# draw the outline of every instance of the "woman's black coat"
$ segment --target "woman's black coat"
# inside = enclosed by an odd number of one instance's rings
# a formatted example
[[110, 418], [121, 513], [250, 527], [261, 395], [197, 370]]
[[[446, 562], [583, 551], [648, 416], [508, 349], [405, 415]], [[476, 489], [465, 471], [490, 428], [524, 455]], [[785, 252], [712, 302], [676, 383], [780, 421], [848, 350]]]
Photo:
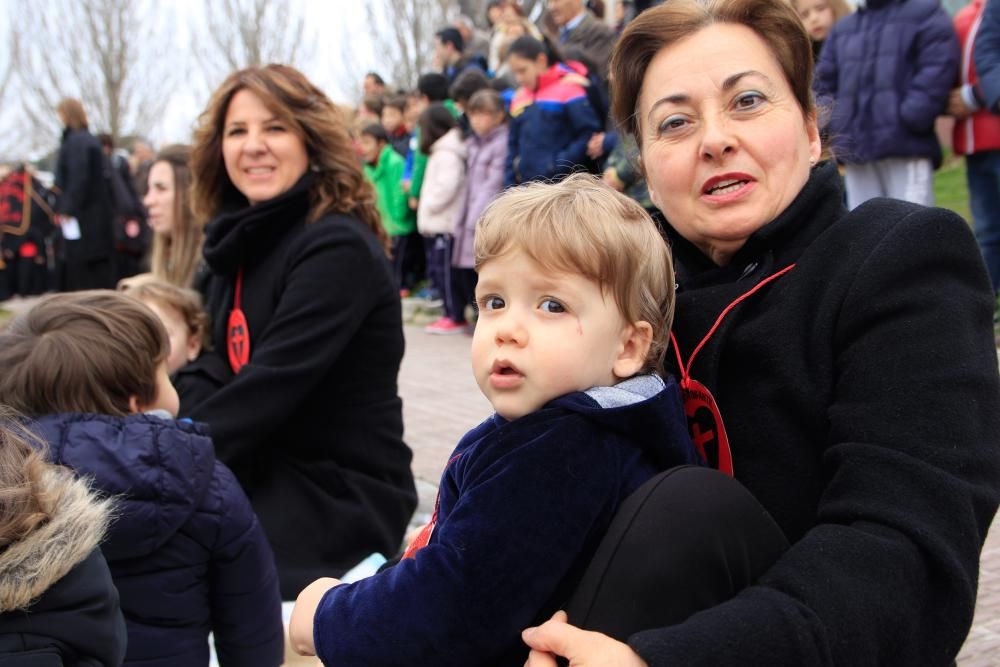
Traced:
[[214, 275], [207, 286], [206, 305], [213, 323], [214, 353], [227, 360], [226, 330], [238, 269], [243, 268], [242, 308], [249, 323], [250, 361], [229, 383], [192, 411], [190, 416], [209, 425], [219, 458], [231, 467], [245, 489], [275, 551], [283, 599], [293, 599], [304, 585], [321, 576], [338, 576], [372, 552], [395, 555], [417, 501], [410, 464], [412, 453], [402, 440], [402, 415], [396, 380], [404, 348], [399, 297], [385, 253], [373, 232], [353, 216], [328, 216], [308, 224], [310, 173], [289, 191], [272, 200], [217, 217], [208, 227], [204, 255]]
[[[818, 165], [806, 186], [786, 212], [751, 236], [726, 267], [716, 267], [688, 242], [672, 233], [679, 285], [674, 329], [684, 363], [726, 306], [773, 274], [794, 263], [794, 268], [733, 308], [692, 364], [691, 376], [708, 386], [718, 401], [732, 448], [735, 474], [782, 527], [792, 546], [758, 582], [729, 602], [697, 614], [683, 624], [633, 635], [629, 642], [650, 665], [790, 665], [949, 665], [965, 640], [974, 612], [980, 551], [1000, 497], [1000, 385], [992, 322], [994, 296], [974, 238], [966, 222], [951, 212], [885, 199], [873, 200], [849, 213], [844, 210], [840, 178], [833, 164]], [[671, 372], [681, 373], [670, 350]]]

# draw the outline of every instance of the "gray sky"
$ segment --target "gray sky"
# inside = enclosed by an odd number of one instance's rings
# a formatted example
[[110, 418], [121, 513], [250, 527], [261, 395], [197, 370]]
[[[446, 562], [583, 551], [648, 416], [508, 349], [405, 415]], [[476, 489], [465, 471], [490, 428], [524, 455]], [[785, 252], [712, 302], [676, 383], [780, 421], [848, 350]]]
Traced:
[[[344, 89], [347, 82], [360, 79], [364, 72], [372, 68], [375, 60], [364, 19], [364, 4], [358, 0], [292, 0], [291, 6], [301, 6], [306, 16], [306, 34], [310, 33], [315, 44], [315, 56], [298, 64], [303, 72], [336, 102], [355, 103], [358, 97], [357, 91]], [[159, 144], [190, 141], [190, 127], [208, 98], [202, 83], [181, 83], [172, 95], [162, 119], [152, 131], [150, 139]], [[190, 57], [187, 17], [200, 15], [203, 0], [154, 0], [165, 10], [173, 13], [177, 34], [170, 39], [178, 48], [170, 57]], [[22, 0], [0, 0], [0, 45], [6, 45], [10, 38], [10, 16], [13, 11], [45, 11], [46, 0], [36, 0], [28, 4]], [[0, 109], [0, 133], [10, 132], [16, 110], [17, 81], [7, 91]], [[357, 74], [345, 73], [341, 60], [342, 42], [350, 39], [350, 50], [355, 54]], [[195, 78], [193, 63], [182, 61], [177, 65], [192, 73], [187, 79]], [[0, 55], [0, 73], [6, 69], [8, 54], [4, 50]], [[59, 139], [53, 136], [52, 147]], [[2, 146], [11, 142], [0, 142]]]

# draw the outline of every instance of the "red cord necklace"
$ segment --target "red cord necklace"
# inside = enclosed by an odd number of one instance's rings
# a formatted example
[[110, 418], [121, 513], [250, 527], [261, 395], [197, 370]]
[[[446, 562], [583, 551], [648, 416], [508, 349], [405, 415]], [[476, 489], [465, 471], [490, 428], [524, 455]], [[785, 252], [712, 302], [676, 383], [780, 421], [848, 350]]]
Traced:
[[724, 319], [737, 305], [764, 287], [792, 270], [796, 264], [792, 264], [763, 280], [751, 289], [734, 300], [722, 311], [709, 331], [696, 346], [690, 355], [686, 365], [683, 361], [675, 335], [671, 332], [671, 343], [677, 357], [678, 367], [681, 377], [680, 385], [690, 432], [693, 443], [701, 456], [713, 467], [733, 477], [734, 472], [731, 449], [722, 416], [714, 397], [707, 387], [691, 376], [690, 372], [696, 357], [716, 332]]

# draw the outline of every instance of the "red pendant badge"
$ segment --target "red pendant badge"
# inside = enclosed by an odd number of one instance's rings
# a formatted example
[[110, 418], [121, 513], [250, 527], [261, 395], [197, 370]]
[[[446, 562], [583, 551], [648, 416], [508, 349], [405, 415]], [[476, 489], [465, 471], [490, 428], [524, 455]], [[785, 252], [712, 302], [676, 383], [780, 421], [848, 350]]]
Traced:
[[249, 360], [250, 349], [249, 328], [244, 314], [241, 309], [234, 309], [230, 311], [227, 327], [227, 347], [229, 363], [234, 373], [238, 374], [243, 366], [247, 364]]
[[243, 271], [242, 266], [238, 272], [235, 287], [233, 307], [229, 315], [226, 332], [226, 343], [229, 363], [233, 372], [237, 375], [244, 365], [248, 363], [250, 355], [250, 334], [248, 324], [244, 313], [241, 308], [241, 302], [243, 282]]
[[681, 391], [692, 441], [698, 452], [710, 466], [733, 477], [734, 472], [731, 451], [724, 423], [720, 412], [712, 393], [702, 384], [689, 376], [681, 380]]

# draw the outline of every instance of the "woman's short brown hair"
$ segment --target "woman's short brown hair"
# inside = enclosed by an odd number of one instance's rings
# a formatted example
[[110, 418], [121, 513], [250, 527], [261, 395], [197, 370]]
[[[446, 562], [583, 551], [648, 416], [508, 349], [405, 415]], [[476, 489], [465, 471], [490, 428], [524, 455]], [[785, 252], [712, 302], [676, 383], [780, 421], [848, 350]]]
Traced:
[[794, 8], [785, 0], [670, 0], [644, 12], [629, 23], [615, 47], [610, 61], [610, 77], [612, 81], [612, 116], [618, 125], [642, 144], [637, 106], [647, 68], [654, 57], [663, 49], [714, 24], [724, 23], [742, 25], [752, 30], [762, 38], [777, 61], [803, 113], [810, 114], [816, 109], [812, 93], [813, 59], [811, 42]]
[[87, 116], [81, 101], [75, 98], [64, 98], [56, 105], [56, 110], [64, 122], [66, 127], [72, 130], [88, 129], [89, 125]]
[[0, 395], [5, 403], [20, 412], [33, 417], [46, 414], [76, 412], [123, 416], [130, 414], [130, 398], [134, 397], [140, 405], [153, 404], [157, 394], [157, 369], [169, 354], [169, 341], [164, 326], [153, 312], [143, 304], [121, 293], [108, 290], [93, 290], [45, 296], [26, 312], [16, 317], [0, 335]]
[[311, 168], [316, 174], [310, 193], [311, 208], [308, 220], [312, 222], [329, 213], [351, 214], [366, 224], [388, 249], [389, 240], [378, 215], [374, 188], [366, 178], [353, 150], [348, 124], [340, 109], [299, 71], [286, 65], [270, 64], [246, 68], [230, 74], [212, 96], [195, 129], [191, 166], [194, 179], [193, 199], [195, 213], [204, 220], [210, 220], [225, 209], [246, 206], [248, 201], [236, 188], [228, 176], [222, 155], [223, 127], [230, 102], [238, 91], [248, 90], [258, 97], [265, 106], [297, 134], [305, 145]]

